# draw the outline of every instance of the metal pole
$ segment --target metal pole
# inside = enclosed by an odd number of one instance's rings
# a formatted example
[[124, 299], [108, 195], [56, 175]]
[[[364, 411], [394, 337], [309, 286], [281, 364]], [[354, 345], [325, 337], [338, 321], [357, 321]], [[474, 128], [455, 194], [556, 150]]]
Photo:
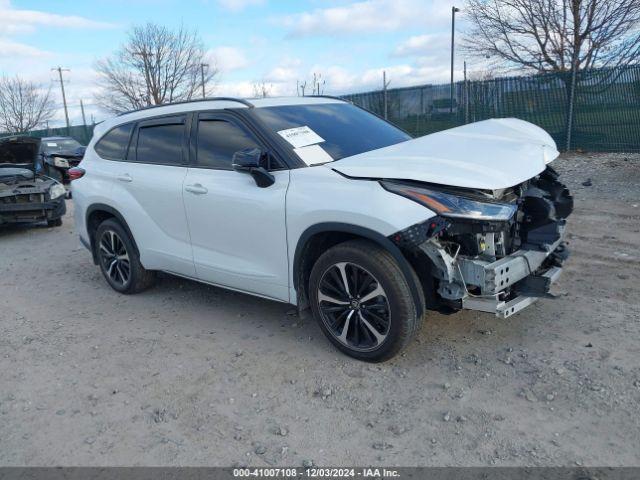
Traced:
[[65, 71], [71, 71], [68, 69], [64, 69], [60, 66], [52, 69], [57, 71], [59, 75], [59, 81], [60, 81], [63, 104], [67, 130], [68, 134], [70, 130], [70, 125], [67, 105], [63, 79], [62, 72]]
[[384, 118], [388, 120], [388, 109], [387, 92], [387, 88], [386, 71], [383, 71], [383, 104]]
[[573, 125], [574, 115], [575, 94], [577, 79], [577, 72], [578, 66], [577, 57], [574, 53], [574, 58], [572, 62], [572, 75], [569, 96], [569, 102], [567, 116], [566, 148], [566, 152], [571, 150], [572, 136]]
[[205, 88], [204, 71], [205, 67], [207, 67], [210, 65], [203, 63], [200, 64], [201, 70], [201, 78], [202, 96], [203, 100], [206, 96], [205, 92]]
[[469, 123], [469, 92], [467, 76], [467, 63], [465, 59], [464, 64], [464, 93], [465, 115], [465, 124]]
[[88, 137], [89, 137], [87, 129], [85, 113], [84, 107], [82, 98], [81, 100], [80, 98], [80, 104], [82, 117], [83, 123], [83, 128], [85, 136], [85, 141], [88, 141]]
[[452, 5], [452, 19], [451, 42], [451, 70], [450, 93], [450, 114], [453, 114], [454, 86], [454, 55], [455, 33], [455, 13], [460, 11], [460, 9]]
[[86, 121], [85, 112], [83, 104], [83, 100], [81, 99], [80, 98], [81, 115], [82, 113], [83, 125], [87, 126], [86, 125]]

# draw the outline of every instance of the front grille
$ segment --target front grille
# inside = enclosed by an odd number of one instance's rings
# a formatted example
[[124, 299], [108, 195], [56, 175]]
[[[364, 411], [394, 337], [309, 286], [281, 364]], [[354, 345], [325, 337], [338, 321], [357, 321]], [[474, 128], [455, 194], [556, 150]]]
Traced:
[[40, 203], [44, 202], [44, 194], [18, 194], [13, 196], [3, 197], [0, 199], [3, 204], [17, 204]]

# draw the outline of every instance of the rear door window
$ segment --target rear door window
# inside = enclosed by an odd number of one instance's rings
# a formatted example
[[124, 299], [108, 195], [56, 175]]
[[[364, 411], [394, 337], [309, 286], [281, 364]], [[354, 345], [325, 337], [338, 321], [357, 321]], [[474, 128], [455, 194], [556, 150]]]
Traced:
[[96, 153], [102, 158], [114, 160], [125, 160], [133, 124], [126, 124], [114, 128], [105, 135], [98, 141], [95, 147]]
[[138, 129], [135, 162], [166, 165], [179, 165], [183, 164], [183, 154], [185, 138], [185, 125], [184, 118], [178, 119], [162, 119], [141, 123]]

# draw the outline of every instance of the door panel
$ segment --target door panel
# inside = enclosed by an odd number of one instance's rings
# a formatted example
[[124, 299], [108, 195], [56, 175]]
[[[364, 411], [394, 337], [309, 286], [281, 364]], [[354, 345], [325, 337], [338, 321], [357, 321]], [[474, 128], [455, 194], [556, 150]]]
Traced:
[[[273, 172], [276, 182], [268, 188], [258, 188], [250, 175], [233, 171], [189, 168], [185, 181], [184, 201], [188, 220], [197, 277], [205, 281], [289, 302], [287, 249], [285, 215], [285, 197], [289, 179], [289, 171]], [[201, 194], [188, 191], [189, 186], [198, 186], [208, 191]]]
[[184, 181], [183, 198], [188, 221], [197, 278], [208, 282], [289, 302], [288, 267], [285, 214], [285, 201], [289, 180], [289, 170], [274, 171], [275, 183], [267, 188], [259, 188], [251, 175], [231, 170], [231, 160], [233, 152], [249, 147], [265, 148], [242, 125], [223, 115], [213, 117], [209, 115], [192, 128], [191, 149], [191, 163]]
[[195, 273], [188, 229], [183, 202], [183, 181], [187, 173], [187, 167], [131, 163], [122, 163], [113, 169], [115, 178], [114, 197], [118, 199], [124, 217], [128, 222], [140, 251], [141, 261], [145, 268], [163, 270], [194, 277]]
[[183, 198], [183, 182], [187, 174], [186, 159], [188, 158], [186, 116], [172, 116], [153, 119], [139, 122], [134, 132], [126, 162], [113, 162], [114, 188], [119, 192], [114, 197], [120, 202], [123, 215], [127, 219], [139, 249], [142, 265], [148, 269], [164, 270], [188, 276], [195, 277], [195, 271]]

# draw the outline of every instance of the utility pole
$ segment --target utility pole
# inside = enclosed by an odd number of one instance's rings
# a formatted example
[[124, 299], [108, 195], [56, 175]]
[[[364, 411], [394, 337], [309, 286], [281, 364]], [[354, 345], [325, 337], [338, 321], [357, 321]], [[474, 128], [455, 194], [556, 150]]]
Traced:
[[82, 114], [83, 125], [87, 126], [86, 125], [86, 120], [84, 107], [82, 98], [81, 100], [80, 98], [81, 115]]
[[453, 114], [454, 86], [454, 56], [455, 34], [455, 14], [461, 10], [453, 5], [452, 8], [452, 20], [451, 43], [451, 72], [450, 95], [450, 114]]
[[87, 129], [85, 113], [84, 107], [82, 98], [81, 100], [80, 98], [80, 105], [83, 123], [83, 128], [85, 136], [85, 141], [87, 141], [88, 143], [89, 138], [87, 137], [89, 137]]
[[205, 91], [205, 82], [204, 75], [205, 67], [209, 68], [209, 64], [203, 63], [200, 64], [201, 76], [201, 80], [202, 96], [203, 100], [206, 96]]
[[391, 81], [387, 81], [386, 72], [387, 71], [383, 71], [383, 103], [384, 119], [388, 119], [388, 107], [387, 88]]
[[67, 133], [69, 133], [70, 127], [65, 91], [63, 77], [62, 73], [63, 71], [67, 72], [71, 71], [68, 69], [64, 69], [59, 66], [56, 68], [52, 68], [51, 71], [57, 71], [59, 75], [59, 79], [61, 87], [62, 97], [66, 123]]

